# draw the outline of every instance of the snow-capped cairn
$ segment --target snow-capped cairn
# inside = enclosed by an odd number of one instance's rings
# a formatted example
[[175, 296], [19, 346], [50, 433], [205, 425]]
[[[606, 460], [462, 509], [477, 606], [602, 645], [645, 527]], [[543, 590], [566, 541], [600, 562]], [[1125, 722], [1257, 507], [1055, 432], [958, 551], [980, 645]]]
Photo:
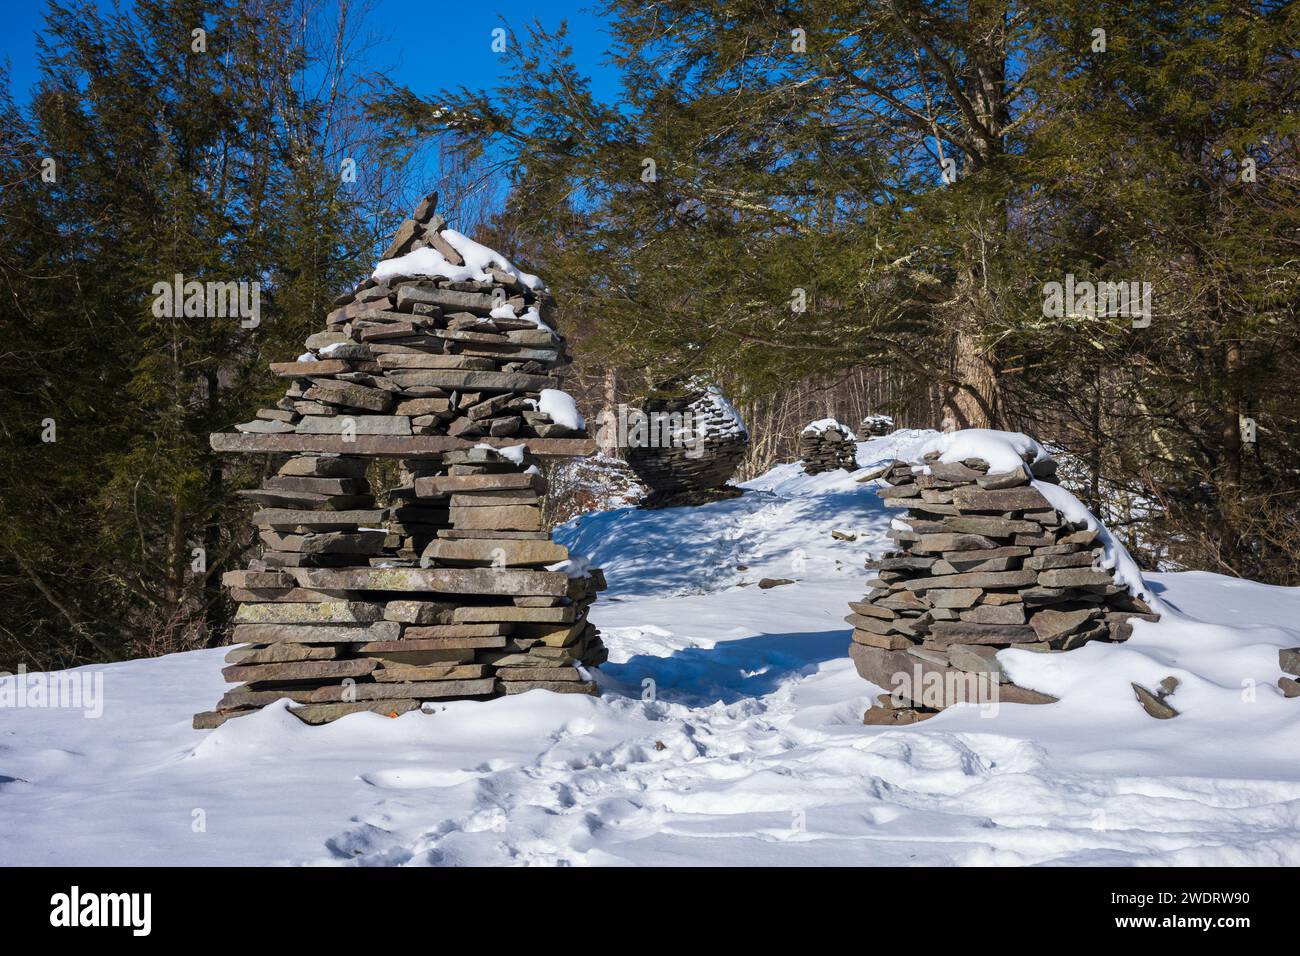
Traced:
[[650, 490], [639, 506], [646, 508], [697, 505], [742, 495], [742, 490], [727, 483], [743, 459], [750, 439], [740, 414], [715, 385], [693, 381], [670, 381], [657, 386], [657, 393], [643, 402], [641, 411], [647, 427], [635, 430], [636, 441], [630, 437], [625, 458], [640, 481]]
[[838, 469], [852, 471], [856, 469], [856, 436], [847, 426], [832, 418], [826, 418], [809, 423], [802, 431], [800, 436], [799, 451], [805, 473], [813, 475]]
[[892, 433], [896, 427], [893, 418], [887, 415], [879, 414], [872, 414], [863, 418], [859, 429], [862, 434], [869, 437], [880, 437]]
[[850, 653], [860, 675], [887, 690], [864, 716], [865, 723], [886, 724], [918, 721], [956, 702], [1051, 703], [1054, 698], [1011, 684], [995, 655], [1004, 647], [1046, 652], [1071, 650], [1093, 640], [1116, 642], [1129, 639], [1133, 619], [1156, 620], [1155, 603], [1131, 558], [1077, 499], [1055, 482], [1056, 464], [1037, 442], [1019, 433], [967, 430], [938, 436], [920, 450], [920, 462], [894, 461], [875, 474], [887, 484], [876, 491], [887, 506], [907, 509], [907, 515], [894, 520], [890, 535], [900, 546], [877, 563], [870, 591], [846, 619], [854, 628]]
[[[257, 489], [241, 493], [262, 506], [252, 517], [263, 543], [263, 556], [222, 579], [239, 605], [225, 677], [234, 684], [212, 712], [195, 715], [195, 727], [211, 727], [285, 697], [307, 723], [321, 723], [362, 709], [395, 716], [432, 701], [487, 698], [537, 689], [596, 694], [588, 668], [605, 661], [606, 651], [586, 612], [604, 585], [603, 575], [553, 541], [542, 520], [541, 497], [548, 490], [539, 459], [591, 455], [596, 446], [555, 374], [567, 364], [564, 341], [548, 323], [549, 299], [543, 284], [495, 252], [449, 229], [433, 211], [437, 194], [427, 197], [402, 227], [372, 276], [340, 299], [298, 360], [270, 366], [291, 384], [281, 401], [232, 433], [211, 436], [216, 451], [270, 453], [277, 471]], [[400, 484], [378, 500], [366, 475], [372, 461], [397, 459]]]

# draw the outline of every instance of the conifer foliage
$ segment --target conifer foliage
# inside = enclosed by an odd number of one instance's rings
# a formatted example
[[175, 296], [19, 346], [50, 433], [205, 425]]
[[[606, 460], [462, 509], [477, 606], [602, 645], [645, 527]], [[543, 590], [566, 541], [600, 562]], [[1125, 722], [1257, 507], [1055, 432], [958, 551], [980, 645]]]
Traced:
[[[44, 668], [182, 649], [223, 641], [229, 609], [222, 604], [220, 576], [251, 543], [240, 529], [233, 492], [251, 479], [229, 474], [208, 446], [207, 434], [251, 413], [275, 388], [266, 364], [292, 350], [323, 309], [373, 255], [373, 211], [383, 190], [379, 152], [367, 152], [366, 128], [346, 99], [328, 95], [350, 82], [308, 37], [299, 5], [286, 1], [140, 0], [130, 14], [97, 11], [94, 5], [50, 4], [40, 47], [41, 77], [26, 108], [15, 103], [27, 94], [0, 82], [0, 123], [6, 130], [0, 167], [0, 431], [5, 445], [0, 468], [0, 668]], [[210, 295], [161, 296], [180, 282], [233, 294], [215, 310]], [[350, 23], [322, 7], [332, 44], [350, 42]], [[345, 156], [371, 170], [348, 183], [340, 173]]]

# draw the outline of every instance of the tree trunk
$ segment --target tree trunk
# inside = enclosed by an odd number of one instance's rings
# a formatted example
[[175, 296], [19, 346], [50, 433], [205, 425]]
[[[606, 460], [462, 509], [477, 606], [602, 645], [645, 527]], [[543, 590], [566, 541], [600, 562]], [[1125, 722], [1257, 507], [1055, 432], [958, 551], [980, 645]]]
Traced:
[[950, 420], [954, 429], [979, 428], [1002, 428], [1003, 416], [1000, 376], [994, 363], [981, 348], [976, 337], [966, 330], [959, 330], [956, 335], [954, 349], [954, 371], [958, 387], [950, 388], [945, 404], [945, 431]]
[[1221, 547], [1223, 561], [1241, 573], [1241, 569], [1238, 561], [1242, 528], [1242, 448], [1240, 419], [1242, 414], [1240, 375], [1242, 367], [1242, 355], [1240, 339], [1232, 338], [1225, 343], [1223, 358], [1226, 383], [1224, 408], [1221, 427], [1222, 453], [1220, 488], [1220, 507], [1223, 524]]

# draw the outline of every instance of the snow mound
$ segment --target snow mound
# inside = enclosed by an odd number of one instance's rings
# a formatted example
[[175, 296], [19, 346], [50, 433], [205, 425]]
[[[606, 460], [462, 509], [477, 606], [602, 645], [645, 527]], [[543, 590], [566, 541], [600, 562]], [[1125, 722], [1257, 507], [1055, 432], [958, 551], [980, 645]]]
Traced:
[[967, 429], [948, 433], [936, 433], [918, 447], [915, 454], [918, 458], [930, 452], [940, 452], [940, 462], [951, 463], [974, 458], [984, 459], [989, 464], [991, 472], [1011, 472], [1025, 464], [1050, 460], [1051, 456], [1041, 444], [1023, 433], [984, 429]]

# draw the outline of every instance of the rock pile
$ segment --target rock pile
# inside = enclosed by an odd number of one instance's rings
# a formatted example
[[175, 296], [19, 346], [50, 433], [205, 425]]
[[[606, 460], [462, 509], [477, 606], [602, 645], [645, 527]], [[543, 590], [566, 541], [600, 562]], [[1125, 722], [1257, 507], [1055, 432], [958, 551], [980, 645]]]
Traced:
[[1071, 650], [1093, 640], [1124, 641], [1132, 634], [1131, 619], [1157, 620], [1151, 608], [1101, 565], [1102, 543], [1099, 531], [1065, 517], [1031, 481], [1054, 481], [1056, 463], [1046, 458], [998, 473], [978, 457], [943, 463], [937, 451], [923, 457], [923, 468], [895, 460], [878, 475], [889, 485], [877, 491], [888, 506], [908, 509], [906, 517], [895, 518], [890, 535], [900, 546], [878, 562], [870, 591], [846, 619], [854, 628], [850, 653], [861, 676], [889, 690], [864, 716], [867, 723], [904, 723], [922, 719], [957, 701], [984, 702], [990, 698], [1009, 703], [1049, 703], [1053, 698], [1011, 684], [994, 655], [1007, 647], [1046, 652]]
[[644, 403], [642, 410], [647, 427], [629, 442], [625, 457], [637, 477], [650, 490], [640, 507], [648, 508], [699, 504], [740, 496], [741, 489], [727, 484], [745, 454], [749, 437], [740, 415], [715, 386], [692, 386], [686, 388], [684, 394], [652, 397]]
[[1284, 676], [1279, 678], [1278, 685], [1286, 697], [1291, 698], [1300, 697], [1300, 647], [1295, 648], [1279, 649], [1279, 659], [1280, 667], [1284, 672]]
[[805, 473], [812, 475], [838, 469], [852, 471], [856, 469], [856, 437], [848, 427], [831, 417], [812, 422], [803, 429], [800, 436], [799, 451]]
[[[596, 448], [554, 374], [567, 363], [564, 341], [548, 324], [549, 297], [538, 278], [521, 272], [498, 254], [445, 227], [430, 196], [403, 225], [373, 275], [340, 301], [296, 361], [271, 365], [276, 375], [292, 380], [284, 398], [232, 433], [211, 436], [217, 451], [269, 454], [275, 467], [259, 489], [241, 492], [261, 507], [253, 516], [264, 549], [260, 558], [222, 578], [239, 606], [224, 676], [235, 685], [210, 712], [195, 715], [194, 727], [211, 727], [285, 697], [297, 704], [291, 712], [313, 724], [365, 709], [395, 716], [434, 700], [484, 698], [542, 688], [559, 692], [596, 693], [588, 668], [602, 663], [607, 653], [587, 614], [604, 577], [552, 540], [542, 521], [541, 497], [548, 490], [538, 460], [591, 454]], [[378, 502], [367, 476], [372, 461], [383, 458], [398, 460], [400, 483]]]
[[859, 429], [862, 434], [871, 437], [880, 437], [889, 434], [894, 431], [896, 426], [892, 417], [880, 414], [873, 414], [865, 417], [862, 421]]

